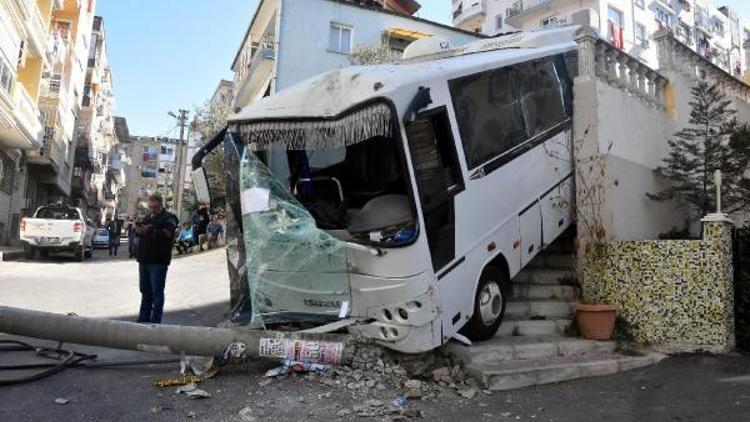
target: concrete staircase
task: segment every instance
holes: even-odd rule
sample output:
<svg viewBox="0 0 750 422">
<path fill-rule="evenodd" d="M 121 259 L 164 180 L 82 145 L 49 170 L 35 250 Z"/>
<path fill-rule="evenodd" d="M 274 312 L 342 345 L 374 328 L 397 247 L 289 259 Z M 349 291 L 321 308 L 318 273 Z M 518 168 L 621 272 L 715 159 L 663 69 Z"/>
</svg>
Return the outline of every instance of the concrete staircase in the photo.
<svg viewBox="0 0 750 422">
<path fill-rule="evenodd" d="M 507 304 L 504 320 L 495 338 L 467 347 L 454 342 L 446 346 L 446 351 L 463 364 L 469 373 L 485 387 L 494 390 L 504 390 L 564 381 L 585 377 L 607 375 L 656 363 L 664 357 L 659 354 L 649 354 L 642 356 L 624 356 L 616 353 L 616 343 L 612 341 L 602 342 L 564 336 L 575 321 L 571 305 L 578 297 L 578 287 L 574 285 L 574 254 L 572 248 L 572 236 L 568 234 L 563 236 L 541 253 L 513 279 L 513 295 Z"/>
</svg>

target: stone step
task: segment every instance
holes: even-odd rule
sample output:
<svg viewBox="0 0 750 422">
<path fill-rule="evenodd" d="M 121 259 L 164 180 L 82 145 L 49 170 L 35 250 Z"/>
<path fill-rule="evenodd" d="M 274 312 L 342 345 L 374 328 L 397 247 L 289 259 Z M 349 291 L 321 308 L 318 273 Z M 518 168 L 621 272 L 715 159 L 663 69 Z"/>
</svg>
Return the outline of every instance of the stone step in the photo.
<svg viewBox="0 0 750 422">
<path fill-rule="evenodd" d="M 533 320 L 510 320 L 506 318 L 500 326 L 496 336 L 531 336 L 564 335 L 566 330 L 572 323 L 572 319 L 561 318 L 557 319 Z"/>
<path fill-rule="evenodd" d="M 529 263 L 529 266 L 536 268 L 559 268 L 573 270 L 575 265 L 575 254 L 550 251 L 545 250 L 540 253 Z"/>
<path fill-rule="evenodd" d="M 507 302 L 505 314 L 505 318 L 509 320 L 523 320 L 546 319 L 567 318 L 572 317 L 573 314 L 570 302 L 566 301 L 545 300 L 533 300 L 529 301 L 511 301 Z"/>
<path fill-rule="evenodd" d="M 532 386 L 555 383 L 588 377 L 611 375 L 620 372 L 643 367 L 657 363 L 666 357 L 662 354 L 650 353 L 643 356 L 624 356 L 613 353 L 604 352 L 572 357 L 563 357 L 507 361 L 496 363 L 469 363 L 465 367 L 470 376 L 476 378 L 484 388 L 497 391 L 514 389 Z"/>
<path fill-rule="evenodd" d="M 520 283 L 563 285 L 571 285 L 574 277 L 574 272 L 572 269 L 552 268 L 544 268 L 526 267 L 519 272 L 513 279 L 513 282 Z"/>
<path fill-rule="evenodd" d="M 572 286 L 548 284 L 550 285 L 529 283 L 513 283 L 513 299 L 544 299 L 548 300 L 553 299 L 564 300 L 569 302 L 577 300 L 577 289 Z"/>
<path fill-rule="evenodd" d="M 529 336 L 525 337 L 513 336 L 495 337 L 487 341 L 474 343 L 470 348 L 454 341 L 446 345 L 446 351 L 458 360 L 464 364 L 495 363 L 513 360 L 527 360 L 547 358 L 570 357 L 601 353 L 612 353 L 616 348 L 616 342 L 610 341 L 596 341 L 570 337 L 550 336 Z"/>
</svg>

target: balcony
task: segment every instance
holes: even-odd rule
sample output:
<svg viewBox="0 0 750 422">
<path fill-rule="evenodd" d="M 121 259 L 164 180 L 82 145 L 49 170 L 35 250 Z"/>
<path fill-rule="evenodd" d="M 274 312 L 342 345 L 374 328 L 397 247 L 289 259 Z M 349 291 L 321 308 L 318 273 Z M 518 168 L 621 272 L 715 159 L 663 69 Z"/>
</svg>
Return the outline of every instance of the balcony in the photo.
<svg viewBox="0 0 750 422">
<path fill-rule="evenodd" d="M 46 22 L 42 17 L 39 8 L 34 0 L 22 0 L 21 4 L 27 14 L 26 27 L 30 40 L 30 44 L 34 52 L 38 57 L 42 57 L 44 53 L 45 43 L 47 36 L 48 28 Z"/>
<path fill-rule="evenodd" d="M 14 97 L 16 109 L 16 117 L 17 123 L 27 135 L 32 144 L 32 147 L 41 147 L 40 136 L 42 130 L 42 126 L 40 120 L 40 114 L 36 105 L 29 95 L 22 83 L 16 83 L 15 88 Z"/>
<path fill-rule="evenodd" d="M 46 57 L 49 64 L 53 69 L 57 66 L 64 66 L 67 55 L 70 48 L 70 37 L 69 32 L 63 32 L 56 30 L 51 31 L 47 41 Z"/>
<path fill-rule="evenodd" d="M 521 27 L 526 17 L 536 12 L 547 10 L 559 5 L 556 3 L 561 3 L 565 0 L 518 0 L 510 7 L 505 10 L 506 22 L 510 25 L 517 27 Z"/>
<path fill-rule="evenodd" d="M 276 39 L 272 36 L 264 36 L 257 42 L 253 44 L 253 53 L 251 57 L 249 68 L 237 91 L 236 104 L 241 107 L 248 104 L 263 94 L 260 90 L 262 86 L 271 74 L 273 70 L 273 64 L 276 58 Z"/>
<path fill-rule="evenodd" d="M 40 122 L 39 110 L 21 83 L 12 84 L 12 93 L 8 97 L 5 92 L 0 92 L 0 104 L 2 104 L 2 108 L 0 108 L 0 146 L 4 147 L 28 150 L 33 150 L 42 147 L 41 136 L 42 126 Z"/>
<path fill-rule="evenodd" d="M 468 0 L 460 5 L 459 8 L 454 11 L 453 16 L 453 20 L 454 26 L 464 29 L 473 29 L 482 23 L 486 14 L 486 0 Z"/>
</svg>

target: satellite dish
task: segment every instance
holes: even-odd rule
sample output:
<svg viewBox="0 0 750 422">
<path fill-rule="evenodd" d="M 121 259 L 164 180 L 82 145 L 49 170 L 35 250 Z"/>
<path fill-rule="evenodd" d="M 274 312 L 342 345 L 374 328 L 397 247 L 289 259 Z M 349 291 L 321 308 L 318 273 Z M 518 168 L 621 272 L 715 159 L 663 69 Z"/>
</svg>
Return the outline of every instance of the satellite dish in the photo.
<svg viewBox="0 0 750 422">
<path fill-rule="evenodd" d="M 402 58 L 407 59 L 423 56 L 430 55 L 444 51 L 450 50 L 452 46 L 450 39 L 444 36 L 430 36 L 432 37 L 425 38 L 415 41 L 405 48 Z"/>
</svg>

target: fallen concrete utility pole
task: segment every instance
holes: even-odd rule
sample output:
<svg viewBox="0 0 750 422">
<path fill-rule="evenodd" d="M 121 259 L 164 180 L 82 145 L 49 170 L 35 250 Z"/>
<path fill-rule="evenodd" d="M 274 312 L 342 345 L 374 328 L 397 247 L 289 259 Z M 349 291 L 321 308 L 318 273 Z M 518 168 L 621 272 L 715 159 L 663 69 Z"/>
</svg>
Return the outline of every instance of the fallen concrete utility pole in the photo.
<svg viewBox="0 0 750 422">
<path fill-rule="evenodd" d="M 237 362 L 256 358 L 287 359 L 326 364 L 348 364 L 354 356 L 358 340 L 351 336 L 343 335 L 294 332 L 283 332 L 169 325 L 145 324 L 58 314 L 0 306 L 0 332 L 22 336 L 110 348 L 215 357 L 220 363 Z"/>
</svg>

